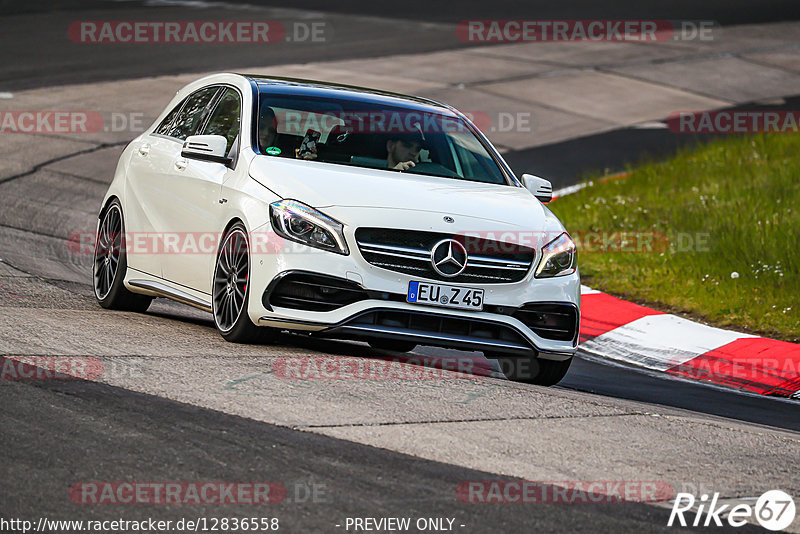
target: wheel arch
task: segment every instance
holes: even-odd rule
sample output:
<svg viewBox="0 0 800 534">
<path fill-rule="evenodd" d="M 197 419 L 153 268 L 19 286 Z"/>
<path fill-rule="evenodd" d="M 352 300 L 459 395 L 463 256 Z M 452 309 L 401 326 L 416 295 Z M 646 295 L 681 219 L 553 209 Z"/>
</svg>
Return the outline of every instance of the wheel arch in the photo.
<svg viewBox="0 0 800 534">
<path fill-rule="evenodd" d="M 241 217 L 238 215 L 233 215 L 229 220 L 224 227 L 223 231 L 219 236 L 217 248 L 218 255 L 222 245 L 225 237 L 230 230 L 235 224 L 240 223 L 244 226 L 247 235 L 248 243 L 249 245 L 250 238 L 249 234 L 250 230 L 248 226 L 243 217 Z"/>
<path fill-rule="evenodd" d="M 227 233 L 236 223 L 240 223 L 245 226 L 245 228 L 249 231 L 247 225 L 241 216 L 233 216 L 228 222 L 224 228 L 223 235 Z"/>
<path fill-rule="evenodd" d="M 100 211 L 98 215 L 98 220 L 102 220 L 102 219 L 113 201 L 116 200 L 121 204 L 121 201 L 117 195 L 113 194 L 107 198 L 102 206 Z M 123 216 L 124 218 L 124 211 Z"/>
</svg>

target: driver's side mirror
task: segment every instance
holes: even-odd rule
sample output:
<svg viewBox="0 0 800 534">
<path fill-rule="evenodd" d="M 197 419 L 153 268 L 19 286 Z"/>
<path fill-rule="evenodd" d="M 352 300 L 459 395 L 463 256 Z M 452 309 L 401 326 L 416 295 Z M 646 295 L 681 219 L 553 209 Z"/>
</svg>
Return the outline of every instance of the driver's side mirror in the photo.
<svg viewBox="0 0 800 534">
<path fill-rule="evenodd" d="M 553 191 L 551 182 L 543 178 L 529 174 L 523 174 L 521 178 L 524 186 L 539 200 L 543 203 L 547 203 L 551 201 Z"/>
<path fill-rule="evenodd" d="M 181 156 L 191 159 L 220 163 L 228 166 L 233 162 L 231 158 L 227 157 L 227 140 L 224 136 L 218 135 L 194 135 L 186 138 L 181 152 Z"/>
</svg>

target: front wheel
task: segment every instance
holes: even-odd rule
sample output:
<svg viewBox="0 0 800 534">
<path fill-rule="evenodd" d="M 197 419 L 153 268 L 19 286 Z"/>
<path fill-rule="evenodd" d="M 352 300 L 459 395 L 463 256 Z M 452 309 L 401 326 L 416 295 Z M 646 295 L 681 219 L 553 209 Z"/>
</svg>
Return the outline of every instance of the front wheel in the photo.
<svg viewBox="0 0 800 534">
<path fill-rule="evenodd" d="M 535 357 L 513 357 L 494 355 L 489 353 L 484 355 L 490 359 L 498 359 L 501 369 L 508 379 L 520 382 L 546 386 L 553 386 L 562 380 L 568 372 L 573 358 L 561 361 L 540 359 Z"/>
<path fill-rule="evenodd" d="M 213 277 L 212 298 L 212 308 L 215 324 L 219 332 L 226 341 L 237 343 L 253 343 L 271 341 L 274 336 L 273 330 L 256 326 L 250 319 L 247 311 L 249 300 L 249 246 L 246 229 L 242 223 L 235 223 L 224 235 L 219 250 Z"/>
</svg>

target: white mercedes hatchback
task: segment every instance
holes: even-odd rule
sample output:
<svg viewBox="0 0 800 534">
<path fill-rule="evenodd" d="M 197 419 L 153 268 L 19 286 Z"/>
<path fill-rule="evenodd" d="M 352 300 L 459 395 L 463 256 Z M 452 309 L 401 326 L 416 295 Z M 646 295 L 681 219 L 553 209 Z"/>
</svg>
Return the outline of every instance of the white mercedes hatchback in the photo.
<svg viewBox="0 0 800 534">
<path fill-rule="evenodd" d="M 543 205 L 553 196 L 550 182 L 528 174 L 518 179 L 484 135 L 459 111 L 434 101 L 368 89 L 309 81 L 220 73 L 197 80 L 179 91 L 155 123 L 125 148 L 100 211 L 93 267 L 95 295 L 104 308 L 145 311 L 154 297 L 167 297 L 211 312 L 220 335 L 231 342 L 259 342 L 281 329 L 332 338 L 364 340 L 377 348 L 406 352 L 420 344 L 482 352 L 488 357 L 529 364 L 516 378 L 550 386 L 564 377 L 576 350 L 579 324 L 580 285 L 575 245 L 556 217 Z"/>
</svg>

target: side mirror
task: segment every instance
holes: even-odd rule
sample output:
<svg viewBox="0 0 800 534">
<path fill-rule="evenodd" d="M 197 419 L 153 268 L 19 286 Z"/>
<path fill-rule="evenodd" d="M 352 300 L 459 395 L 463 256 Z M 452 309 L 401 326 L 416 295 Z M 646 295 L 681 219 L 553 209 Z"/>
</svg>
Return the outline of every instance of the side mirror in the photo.
<svg viewBox="0 0 800 534">
<path fill-rule="evenodd" d="M 186 138 L 181 152 L 181 156 L 191 159 L 220 163 L 229 166 L 232 160 L 226 156 L 227 140 L 224 136 L 218 135 L 194 135 Z"/>
<path fill-rule="evenodd" d="M 543 203 L 547 203 L 551 201 L 553 191 L 551 182 L 543 178 L 529 174 L 523 174 L 521 178 L 524 186 L 539 200 Z"/>
</svg>

